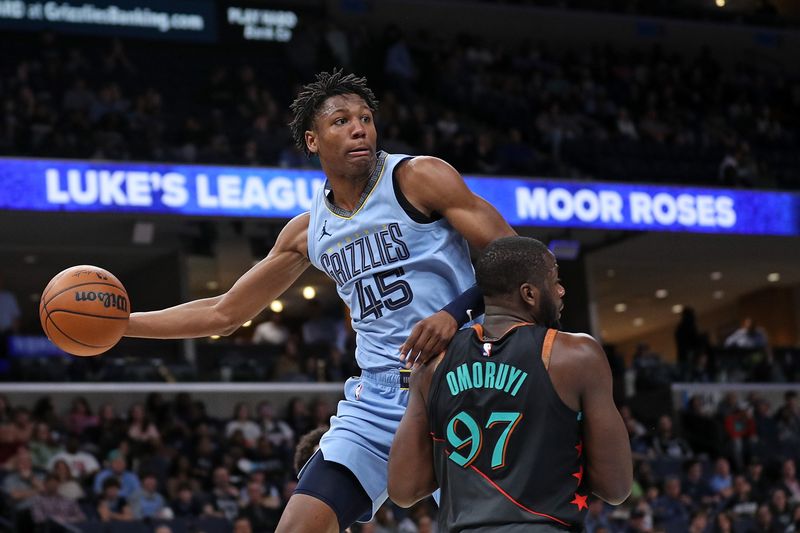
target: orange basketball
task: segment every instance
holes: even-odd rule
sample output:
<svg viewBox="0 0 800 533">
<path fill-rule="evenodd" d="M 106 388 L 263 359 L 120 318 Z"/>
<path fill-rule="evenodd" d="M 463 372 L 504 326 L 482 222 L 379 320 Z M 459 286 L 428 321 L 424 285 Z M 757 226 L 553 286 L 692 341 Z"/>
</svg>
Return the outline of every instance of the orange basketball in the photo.
<svg viewBox="0 0 800 533">
<path fill-rule="evenodd" d="M 111 273 L 101 268 L 88 265 L 81 265 L 68 268 L 55 276 L 48 284 L 42 293 L 39 310 L 41 325 L 48 338 L 62 350 L 77 356 L 93 356 L 103 353 L 115 345 L 121 338 L 126 330 L 130 313 L 130 302 L 126 291 L 120 281 Z"/>
</svg>

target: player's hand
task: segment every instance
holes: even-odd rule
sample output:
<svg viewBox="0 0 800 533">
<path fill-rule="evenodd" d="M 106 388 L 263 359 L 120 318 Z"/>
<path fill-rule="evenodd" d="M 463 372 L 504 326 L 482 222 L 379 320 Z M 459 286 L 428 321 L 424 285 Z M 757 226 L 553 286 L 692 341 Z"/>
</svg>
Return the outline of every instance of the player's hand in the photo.
<svg viewBox="0 0 800 533">
<path fill-rule="evenodd" d="M 440 311 L 417 323 L 412 330 L 410 335 L 400 349 L 400 360 L 405 362 L 406 368 L 424 364 L 430 359 L 440 354 L 447 346 L 458 329 L 458 325 L 455 319 L 445 311 Z"/>
</svg>

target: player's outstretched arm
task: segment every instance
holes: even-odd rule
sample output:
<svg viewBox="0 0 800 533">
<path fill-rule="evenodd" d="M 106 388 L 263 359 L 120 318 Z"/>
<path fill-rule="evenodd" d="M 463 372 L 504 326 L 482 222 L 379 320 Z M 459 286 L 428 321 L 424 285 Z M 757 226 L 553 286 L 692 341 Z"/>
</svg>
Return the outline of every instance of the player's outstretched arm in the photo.
<svg viewBox="0 0 800 533">
<path fill-rule="evenodd" d="M 568 337 L 569 350 L 576 373 L 580 378 L 580 401 L 584 419 L 584 434 L 583 449 L 586 456 L 588 475 L 591 490 L 597 496 L 610 504 L 617 505 L 626 500 L 630 493 L 633 478 L 631 453 L 628 433 L 621 416 L 613 401 L 612 377 L 608 360 L 602 348 L 594 339 L 587 335 L 569 335 L 559 334 L 559 337 Z"/>
<path fill-rule="evenodd" d="M 445 218 L 475 249 L 480 250 L 498 238 L 517 234 L 493 206 L 470 190 L 459 173 L 445 161 L 434 157 L 422 156 L 410 160 L 396 171 L 404 196 L 419 210 L 426 215 L 437 213 Z M 441 311 L 417 323 L 401 349 L 401 360 L 411 363 L 422 364 L 445 349 L 458 327 L 457 319 L 446 311 Z M 467 308 L 475 309 L 482 306 L 482 297 L 478 294 L 475 301 L 464 304 Z"/>
<path fill-rule="evenodd" d="M 428 365 L 417 367 L 412 371 L 410 383 L 409 403 L 394 438 L 390 451 L 388 469 L 388 497 L 399 506 L 407 508 L 433 493 L 438 487 L 435 475 L 433 460 L 433 450 L 426 401 L 435 364 L 431 361 Z"/>
<path fill-rule="evenodd" d="M 304 213 L 291 220 L 281 232 L 274 246 L 267 256 L 238 279 L 231 289 L 219 296 L 190 302 L 158 311 L 134 313 L 130 315 L 129 327 L 125 335 L 129 337 L 160 338 L 193 338 L 214 335 L 229 335 L 248 320 L 254 317 L 297 280 L 310 264 L 307 254 L 307 237 L 309 214 Z"/>
</svg>

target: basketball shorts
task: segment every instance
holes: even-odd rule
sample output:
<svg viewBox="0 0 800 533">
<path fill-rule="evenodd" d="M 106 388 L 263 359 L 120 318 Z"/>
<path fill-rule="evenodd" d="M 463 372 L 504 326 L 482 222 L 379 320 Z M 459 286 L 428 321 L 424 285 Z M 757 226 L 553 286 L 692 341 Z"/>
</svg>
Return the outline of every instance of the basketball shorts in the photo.
<svg viewBox="0 0 800 533">
<path fill-rule="evenodd" d="M 344 391 L 345 399 L 338 403 L 336 415 L 331 418 L 330 429 L 321 437 L 320 448 L 325 459 L 344 465 L 355 475 L 372 502 L 372 514 L 365 514 L 358 521 L 369 521 L 387 498 L 388 457 L 391 444 L 407 405 L 409 391 L 401 390 L 399 370 L 374 373 L 364 371 L 360 377 L 352 377 L 346 381 Z M 303 475 L 305 467 L 298 476 Z"/>
</svg>

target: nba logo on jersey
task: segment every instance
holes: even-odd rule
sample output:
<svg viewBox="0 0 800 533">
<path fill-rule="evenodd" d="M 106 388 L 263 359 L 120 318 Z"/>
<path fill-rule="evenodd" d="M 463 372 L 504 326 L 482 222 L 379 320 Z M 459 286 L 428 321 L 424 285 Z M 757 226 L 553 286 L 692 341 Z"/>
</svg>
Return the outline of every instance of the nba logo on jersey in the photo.
<svg viewBox="0 0 800 533">
<path fill-rule="evenodd" d="M 363 389 L 363 384 L 361 383 L 359 383 L 356 387 L 354 392 L 356 401 L 357 400 L 359 400 Z"/>
<path fill-rule="evenodd" d="M 483 356 L 488 357 L 492 356 L 491 355 L 492 348 L 492 344 L 488 342 L 483 344 Z"/>
</svg>

